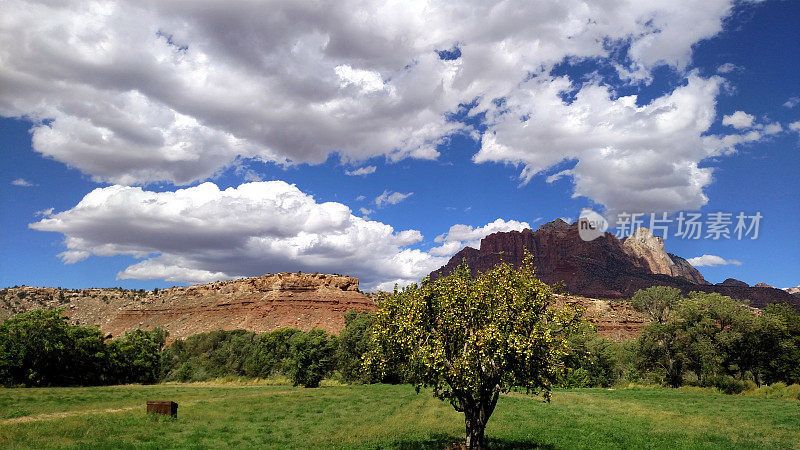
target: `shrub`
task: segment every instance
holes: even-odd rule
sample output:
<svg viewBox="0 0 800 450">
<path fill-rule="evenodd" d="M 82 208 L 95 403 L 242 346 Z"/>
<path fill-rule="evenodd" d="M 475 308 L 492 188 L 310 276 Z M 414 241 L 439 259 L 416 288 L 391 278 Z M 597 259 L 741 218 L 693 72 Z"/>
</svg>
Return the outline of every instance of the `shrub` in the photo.
<svg viewBox="0 0 800 450">
<path fill-rule="evenodd" d="M 720 375 L 715 375 L 706 378 L 701 385 L 704 387 L 713 387 L 726 394 L 739 394 L 748 388 L 748 382 L 744 380 L 738 380 L 730 376 Z"/>
<path fill-rule="evenodd" d="M 368 383 L 373 381 L 374 377 L 363 365 L 363 356 L 369 350 L 371 342 L 371 328 L 375 319 L 375 314 L 368 312 L 359 312 L 351 310 L 345 314 L 345 328 L 339 333 L 339 345 L 337 353 L 338 368 L 344 381 L 348 383 Z"/>
<path fill-rule="evenodd" d="M 323 329 L 313 329 L 307 333 L 300 332 L 293 335 L 290 340 L 290 356 L 287 363 L 288 375 L 295 386 L 300 385 L 310 388 L 318 387 L 321 380 L 336 368 L 336 353 L 338 345 L 338 341 L 336 337 L 328 335 Z"/>
</svg>

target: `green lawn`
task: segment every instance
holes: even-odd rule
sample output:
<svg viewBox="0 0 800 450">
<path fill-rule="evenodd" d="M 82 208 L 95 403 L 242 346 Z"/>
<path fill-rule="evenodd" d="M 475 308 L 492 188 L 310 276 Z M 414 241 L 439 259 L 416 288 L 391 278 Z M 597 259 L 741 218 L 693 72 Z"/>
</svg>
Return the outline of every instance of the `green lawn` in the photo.
<svg viewBox="0 0 800 450">
<path fill-rule="evenodd" d="M 85 447 L 99 448 L 254 447 L 285 448 L 443 448 L 462 439 L 463 416 L 425 392 L 417 395 L 411 386 L 336 386 L 308 389 L 279 386 L 226 384 L 180 384 L 172 385 L 73 388 L 0 389 L 0 448 Z M 492 448 L 800 448 L 800 401 L 724 395 L 705 392 L 661 389 L 630 389 L 620 390 L 586 389 L 554 392 L 551 404 L 518 393 L 502 397 L 486 431 Z M 148 417 L 144 412 L 145 400 L 173 400 L 179 403 L 178 419 Z"/>
</svg>

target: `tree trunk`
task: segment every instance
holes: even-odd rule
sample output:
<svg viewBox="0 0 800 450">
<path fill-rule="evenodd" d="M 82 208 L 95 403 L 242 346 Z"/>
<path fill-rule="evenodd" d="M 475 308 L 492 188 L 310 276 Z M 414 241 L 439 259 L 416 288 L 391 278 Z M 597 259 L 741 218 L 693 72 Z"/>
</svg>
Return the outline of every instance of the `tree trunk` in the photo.
<svg viewBox="0 0 800 450">
<path fill-rule="evenodd" d="M 465 409 L 466 441 L 465 447 L 469 450 L 475 450 L 483 448 L 485 428 L 486 424 L 485 420 L 482 420 L 481 407 L 476 405 L 475 407 Z"/>
<path fill-rule="evenodd" d="M 492 414 L 499 398 L 500 387 L 497 383 L 490 391 L 484 393 L 479 400 L 470 399 L 466 399 L 462 401 L 465 416 L 466 436 L 466 441 L 465 446 L 469 450 L 483 449 L 485 428 L 489 418 Z"/>
</svg>

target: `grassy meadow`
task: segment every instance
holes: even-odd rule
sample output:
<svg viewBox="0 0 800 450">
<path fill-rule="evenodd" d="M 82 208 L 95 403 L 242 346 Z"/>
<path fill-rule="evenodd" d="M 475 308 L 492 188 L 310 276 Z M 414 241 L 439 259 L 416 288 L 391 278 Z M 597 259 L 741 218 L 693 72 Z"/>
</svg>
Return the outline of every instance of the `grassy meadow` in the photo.
<svg viewBox="0 0 800 450">
<path fill-rule="evenodd" d="M 209 447 L 324 448 L 445 448 L 463 439 L 463 416 L 425 391 L 418 394 L 408 385 L 323 386 L 314 390 L 262 383 L 197 383 L 67 388 L 0 388 L 0 448 L 205 448 Z M 613 390 L 599 389 L 556 390 L 549 405 L 534 397 L 513 393 L 502 397 L 486 431 L 491 448 L 800 448 L 800 402 L 794 400 L 725 395 L 703 390 L 680 390 L 637 388 Z M 173 400 L 179 403 L 178 419 L 146 415 L 145 400 Z"/>
</svg>

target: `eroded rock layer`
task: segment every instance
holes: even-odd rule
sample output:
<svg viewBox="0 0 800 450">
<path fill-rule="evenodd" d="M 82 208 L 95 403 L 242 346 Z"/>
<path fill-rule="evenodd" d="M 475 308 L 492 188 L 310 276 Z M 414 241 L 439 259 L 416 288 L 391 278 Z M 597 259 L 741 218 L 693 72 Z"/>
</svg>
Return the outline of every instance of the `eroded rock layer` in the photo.
<svg viewBox="0 0 800 450">
<path fill-rule="evenodd" d="M 8 290 L 6 308 L 0 315 L 6 317 L 29 309 L 62 307 L 73 322 L 85 325 L 98 325 L 103 332 L 115 337 L 137 328 L 161 327 L 170 333 L 169 340 L 184 338 L 198 333 L 216 330 L 244 329 L 256 332 L 266 332 L 282 327 L 293 327 L 306 330 L 316 327 L 337 334 L 344 326 L 344 313 L 350 310 L 375 311 L 375 305 L 369 298 L 358 290 L 358 279 L 339 275 L 280 273 L 251 278 L 186 287 L 176 287 L 162 290 L 157 293 L 111 289 L 91 289 L 67 291 L 50 288 L 17 288 Z M 20 299 L 19 292 L 26 292 Z"/>
</svg>

